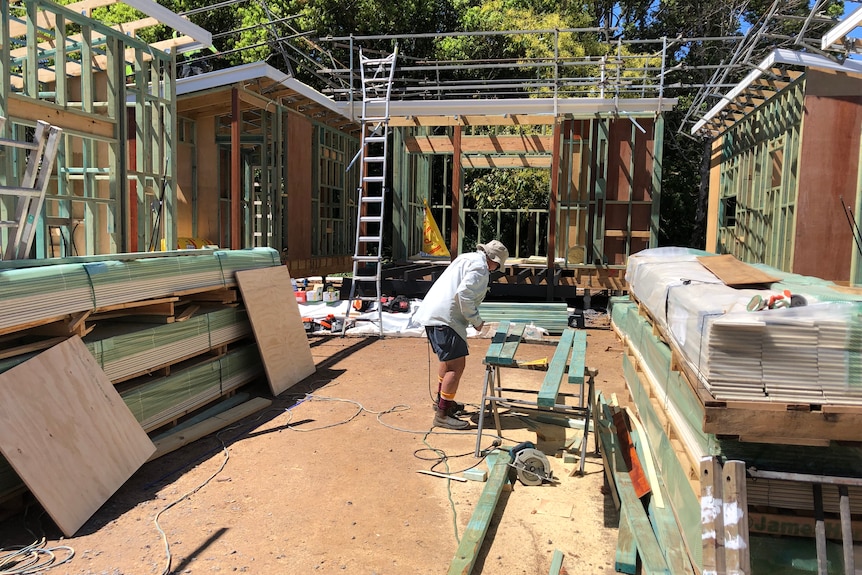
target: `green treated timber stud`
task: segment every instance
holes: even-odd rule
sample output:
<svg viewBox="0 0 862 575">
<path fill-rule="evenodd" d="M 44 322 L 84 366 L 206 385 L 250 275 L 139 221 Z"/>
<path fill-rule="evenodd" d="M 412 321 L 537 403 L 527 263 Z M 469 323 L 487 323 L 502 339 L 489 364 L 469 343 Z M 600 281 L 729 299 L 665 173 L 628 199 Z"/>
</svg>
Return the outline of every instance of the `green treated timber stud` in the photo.
<svg viewBox="0 0 862 575">
<path fill-rule="evenodd" d="M 450 565 L 447 575 L 470 575 L 477 558 L 489 526 L 493 514 L 503 488 L 508 479 L 508 464 L 510 456 L 506 451 L 493 451 L 486 459 L 490 469 L 489 477 L 478 500 L 473 513 Z"/>
<path fill-rule="evenodd" d="M 614 475 L 614 480 L 621 502 L 623 512 L 620 516 L 626 518 L 629 528 L 634 536 L 644 575 L 671 575 L 661 547 L 657 539 L 652 525 L 640 499 L 636 495 L 628 471 L 616 471 Z"/>
<path fill-rule="evenodd" d="M 549 575 L 560 575 L 563 560 L 564 556 L 561 550 L 555 549 L 553 555 L 549 571 Z"/>
<path fill-rule="evenodd" d="M 586 339 L 586 332 L 582 331 L 577 331 L 572 345 L 572 354 L 568 374 L 568 383 L 583 385 L 585 381 L 585 360 L 587 344 Z"/>
<path fill-rule="evenodd" d="M 561 336 L 538 394 L 537 404 L 541 407 L 553 407 L 556 403 L 560 384 L 565 373 L 566 367 L 574 338 L 575 330 L 571 328 L 567 328 Z"/>
<path fill-rule="evenodd" d="M 509 322 L 500 322 L 500 323 L 494 335 L 485 356 L 485 363 L 490 364 L 498 364 L 500 363 L 499 359 L 503 348 L 503 344 L 506 340 L 509 326 Z"/>
<path fill-rule="evenodd" d="M 621 509 L 617 543 L 615 553 L 615 572 L 624 573 L 631 575 L 635 575 L 637 571 L 637 545 L 631 529 L 630 523 L 625 515 L 624 509 Z"/>
<path fill-rule="evenodd" d="M 663 551 L 667 565 L 674 575 L 694 575 L 694 568 L 686 550 L 686 543 L 680 530 L 671 506 L 667 504 L 660 508 L 655 505 L 655 498 L 650 498 L 648 513 L 651 524 L 655 526 L 658 541 Z M 666 490 L 660 478 L 659 483 L 654 489 Z M 665 502 L 668 497 L 665 493 Z"/>
<path fill-rule="evenodd" d="M 506 365 L 511 365 L 515 363 L 514 357 L 523 336 L 526 326 L 524 323 L 509 323 L 509 331 L 503 346 L 502 352 L 499 359 Z"/>
</svg>

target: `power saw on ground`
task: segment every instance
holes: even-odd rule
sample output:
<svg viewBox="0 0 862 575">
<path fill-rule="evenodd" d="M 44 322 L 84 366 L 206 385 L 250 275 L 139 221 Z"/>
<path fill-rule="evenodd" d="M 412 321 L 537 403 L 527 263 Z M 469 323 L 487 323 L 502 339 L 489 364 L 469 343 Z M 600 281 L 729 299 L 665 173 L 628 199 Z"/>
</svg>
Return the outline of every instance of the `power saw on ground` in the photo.
<svg viewBox="0 0 862 575">
<path fill-rule="evenodd" d="M 537 449 L 532 442 L 527 441 L 514 446 L 510 451 L 510 461 L 508 465 L 516 470 L 516 474 L 519 481 L 524 485 L 533 486 L 540 485 L 544 482 L 548 482 L 553 483 L 557 481 L 553 476 L 549 460 L 544 453 Z"/>
</svg>

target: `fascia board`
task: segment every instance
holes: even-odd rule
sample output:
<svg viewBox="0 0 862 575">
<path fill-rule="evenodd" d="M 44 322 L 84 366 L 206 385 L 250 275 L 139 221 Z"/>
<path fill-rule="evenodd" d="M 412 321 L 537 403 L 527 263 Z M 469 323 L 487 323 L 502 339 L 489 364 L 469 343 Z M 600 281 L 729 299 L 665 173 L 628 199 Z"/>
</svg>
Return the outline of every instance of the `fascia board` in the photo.
<svg viewBox="0 0 862 575">
<path fill-rule="evenodd" d="M 337 103 L 311 87 L 264 62 L 262 61 L 177 79 L 176 84 L 176 91 L 178 96 L 249 81 L 261 78 L 266 78 L 287 88 L 306 98 L 326 107 L 336 113 L 343 114 Z"/>
<path fill-rule="evenodd" d="M 200 91 L 229 85 L 261 78 L 268 78 L 276 82 L 282 83 L 289 77 L 264 62 L 256 62 L 205 73 L 176 80 L 176 91 L 178 96 Z"/>
<path fill-rule="evenodd" d="M 823 69 L 838 72 L 854 73 L 855 74 L 862 73 L 862 62 L 848 59 L 841 63 L 817 54 L 808 53 L 785 49 L 776 50 L 777 54 L 777 63 Z"/>
<path fill-rule="evenodd" d="M 206 47 L 212 46 L 212 34 L 208 31 L 196 25 L 187 19 L 160 5 L 152 0 L 123 0 L 124 3 L 139 10 L 144 13 L 159 20 L 160 22 L 185 35 L 190 36 Z"/>
<path fill-rule="evenodd" d="M 844 38 L 862 22 L 862 6 L 860 6 L 850 15 L 843 19 L 826 33 L 821 39 L 821 50 L 830 50 L 834 45 L 843 43 Z"/>
<path fill-rule="evenodd" d="M 696 123 L 689 133 L 693 135 L 700 131 L 707 123 L 769 69 L 776 64 L 782 64 L 823 69 L 837 72 L 854 73 L 862 73 L 862 63 L 854 60 L 846 60 L 842 64 L 823 56 L 787 49 L 775 49 L 750 73 L 738 84 L 722 97 L 721 101 L 706 113 L 701 120 Z"/>
<path fill-rule="evenodd" d="M 326 107 L 336 113 L 344 115 L 338 104 L 338 103 L 306 84 L 292 77 L 287 77 L 285 80 L 280 82 L 283 86 L 292 90 L 301 96 L 311 100 Z M 348 118 L 349 116 L 344 116 Z"/>
</svg>

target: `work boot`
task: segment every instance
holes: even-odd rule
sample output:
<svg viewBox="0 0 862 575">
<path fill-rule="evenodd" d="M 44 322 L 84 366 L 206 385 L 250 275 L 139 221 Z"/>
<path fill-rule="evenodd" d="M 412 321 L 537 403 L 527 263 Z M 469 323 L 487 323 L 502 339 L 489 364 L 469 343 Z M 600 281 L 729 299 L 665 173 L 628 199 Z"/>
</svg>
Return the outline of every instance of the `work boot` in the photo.
<svg viewBox="0 0 862 575">
<path fill-rule="evenodd" d="M 465 404 L 452 401 L 449 408 L 447 410 L 447 415 L 454 417 L 465 413 Z M 433 407 L 436 411 L 440 402 L 440 394 L 438 393 L 437 397 L 437 401 L 433 405 Z"/>
<path fill-rule="evenodd" d="M 433 424 L 436 427 L 455 430 L 460 430 L 467 429 L 471 425 L 467 422 L 447 414 L 444 410 L 438 409 L 435 414 Z"/>
</svg>

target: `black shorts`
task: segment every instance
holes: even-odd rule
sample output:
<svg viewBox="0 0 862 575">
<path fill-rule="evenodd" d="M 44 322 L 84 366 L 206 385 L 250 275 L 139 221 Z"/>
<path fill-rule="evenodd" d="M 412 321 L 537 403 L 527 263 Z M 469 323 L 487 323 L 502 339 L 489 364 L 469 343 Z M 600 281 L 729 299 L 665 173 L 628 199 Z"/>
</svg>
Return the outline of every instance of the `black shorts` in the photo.
<svg viewBox="0 0 862 575">
<path fill-rule="evenodd" d="M 448 361 L 457 359 L 469 355 L 468 348 L 466 341 L 456 332 L 448 326 L 426 326 L 426 333 L 429 341 L 440 361 Z"/>
</svg>

